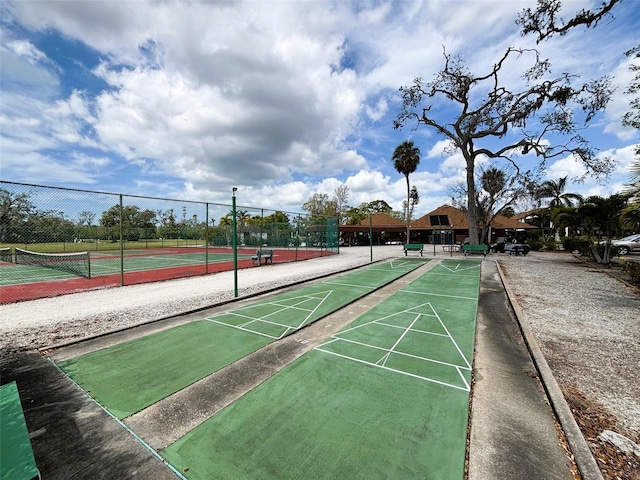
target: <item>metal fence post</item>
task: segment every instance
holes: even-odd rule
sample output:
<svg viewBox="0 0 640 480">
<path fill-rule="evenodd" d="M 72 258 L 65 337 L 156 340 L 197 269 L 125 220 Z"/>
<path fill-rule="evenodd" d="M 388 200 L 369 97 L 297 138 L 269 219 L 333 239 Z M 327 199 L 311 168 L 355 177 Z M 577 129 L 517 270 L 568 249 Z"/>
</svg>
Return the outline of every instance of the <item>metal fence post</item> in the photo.
<svg viewBox="0 0 640 480">
<path fill-rule="evenodd" d="M 233 247 L 233 253 L 234 275 L 234 296 L 238 298 L 238 280 L 237 257 L 237 235 L 236 202 L 236 195 L 237 187 L 232 187 L 232 231 L 233 239 L 232 243 Z"/>
</svg>

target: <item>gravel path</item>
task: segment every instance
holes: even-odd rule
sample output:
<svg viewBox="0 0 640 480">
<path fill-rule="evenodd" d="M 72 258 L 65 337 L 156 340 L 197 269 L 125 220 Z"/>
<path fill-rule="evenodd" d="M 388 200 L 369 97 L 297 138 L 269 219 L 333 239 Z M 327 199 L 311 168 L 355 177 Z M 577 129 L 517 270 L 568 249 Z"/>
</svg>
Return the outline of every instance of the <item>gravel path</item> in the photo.
<svg viewBox="0 0 640 480">
<path fill-rule="evenodd" d="M 533 252 L 526 257 L 500 256 L 499 262 L 523 312 L 524 318 L 535 336 L 562 390 L 575 387 L 588 398 L 601 404 L 637 439 L 640 435 L 640 384 L 638 377 L 640 366 L 640 289 L 632 287 L 609 275 L 605 269 L 565 253 L 545 253 Z"/>
<path fill-rule="evenodd" d="M 624 426 L 636 435 L 640 435 L 640 383 L 637 379 L 640 361 L 640 291 L 611 277 L 604 271 L 567 254 L 533 252 L 524 258 L 498 254 L 490 257 L 499 261 L 524 313 L 525 317 L 561 387 L 574 387 L 605 406 Z M 233 298 L 233 272 L 225 272 L 207 276 L 81 293 L 0 306 L 0 356 L 19 349 L 43 347 L 95 335 L 221 302 Z M 239 270 L 238 275 L 239 295 L 244 296 L 279 286 L 369 263 L 371 258 L 370 247 L 342 248 L 340 255 L 293 263 Z M 373 249 L 374 261 L 403 255 L 401 246 L 381 246 Z"/>
<path fill-rule="evenodd" d="M 234 286 L 233 272 L 229 271 L 205 276 L 85 292 L 0 306 L 0 356 L 19 349 L 44 347 L 96 335 L 204 307 L 234 298 L 233 292 Z M 371 262 L 371 249 L 367 247 L 341 248 L 341 254 L 293 263 L 286 263 L 238 270 L 238 295 L 242 297 L 295 282 L 367 264 Z M 375 247 L 373 260 L 394 258 L 402 254 L 402 246 Z"/>
</svg>

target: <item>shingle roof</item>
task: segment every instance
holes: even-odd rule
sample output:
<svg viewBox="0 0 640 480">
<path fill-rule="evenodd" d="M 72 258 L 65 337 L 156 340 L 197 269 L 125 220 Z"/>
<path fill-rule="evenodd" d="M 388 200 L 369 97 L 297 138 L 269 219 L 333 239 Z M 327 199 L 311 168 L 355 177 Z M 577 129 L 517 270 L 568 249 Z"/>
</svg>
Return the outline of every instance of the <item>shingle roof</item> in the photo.
<svg viewBox="0 0 640 480">
<path fill-rule="evenodd" d="M 393 217 L 385 213 L 378 212 L 371 215 L 371 222 L 372 226 L 377 227 L 391 226 L 395 227 L 400 226 L 407 226 L 404 222 Z M 360 225 L 365 226 L 369 226 L 369 218 L 367 217 L 360 222 Z"/>
<path fill-rule="evenodd" d="M 411 230 L 428 229 L 436 229 L 446 227 L 443 225 L 431 225 L 431 217 L 438 215 L 446 215 L 449 220 L 449 229 L 469 229 L 467 217 L 464 211 L 449 205 L 445 204 L 432 211 L 416 220 L 411 222 Z M 518 229 L 537 228 L 533 226 L 519 221 L 515 219 L 499 215 L 494 218 L 492 222 L 492 228 Z"/>
</svg>

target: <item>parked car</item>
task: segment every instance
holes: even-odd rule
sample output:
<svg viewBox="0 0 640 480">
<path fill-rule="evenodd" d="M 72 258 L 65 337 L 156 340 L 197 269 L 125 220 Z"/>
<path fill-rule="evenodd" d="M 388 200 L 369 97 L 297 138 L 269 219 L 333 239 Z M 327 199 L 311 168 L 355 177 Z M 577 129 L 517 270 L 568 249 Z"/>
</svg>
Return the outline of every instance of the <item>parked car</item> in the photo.
<svg viewBox="0 0 640 480">
<path fill-rule="evenodd" d="M 530 252 L 530 245 L 522 243 L 516 243 L 514 239 L 510 241 L 503 237 L 499 237 L 496 242 L 490 246 L 492 252 L 505 253 L 520 255 L 520 254 L 525 255 Z"/>
<path fill-rule="evenodd" d="M 640 252 L 640 234 L 635 234 L 623 238 L 618 240 L 615 240 L 611 242 L 613 246 L 617 247 L 618 253 L 620 255 L 625 255 L 633 251 Z"/>
<path fill-rule="evenodd" d="M 507 240 L 505 237 L 499 237 L 495 243 L 490 245 L 491 251 L 495 253 L 499 252 L 500 253 L 504 253 Z"/>
<path fill-rule="evenodd" d="M 521 255 L 525 256 L 530 252 L 530 247 L 528 244 L 508 243 L 504 245 L 504 252 L 512 255 Z"/>
</svg>

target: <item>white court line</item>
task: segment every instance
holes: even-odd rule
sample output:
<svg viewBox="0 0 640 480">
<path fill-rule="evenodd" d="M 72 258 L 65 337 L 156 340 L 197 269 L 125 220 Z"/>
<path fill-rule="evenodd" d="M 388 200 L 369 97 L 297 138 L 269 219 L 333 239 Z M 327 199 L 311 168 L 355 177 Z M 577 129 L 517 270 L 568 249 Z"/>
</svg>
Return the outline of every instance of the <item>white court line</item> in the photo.
<svg viewBox="0 0 640 480">
<path fill-rule="evenodd" d="M 431 270 L 433 271 L 429 271 L 430 275 L 434 275 L 445 276 L 451 278 L 451 273 L 452 273 L 457 274 L 458 277 L 462 276 L 465 277 L 474 278 L 476 274 L 471 275 L 461 274 L 462 270 L 457 271 L 459 272 L 452 271 L 449 273 L 444 273 L 435 271 Z"/>
<path fill-rule="evenodd" d="M 470 386 L 463 374 L 461 370 L 461 368 L 457 368 L 458 373 L 463 383 L 465 384 L 467 391 L 470 391 Z"/>
<path fill-rule="evenodd" d="M 418 329 L 412 329 L 413 333 L 414 332 L 436 336 L 448 337 L 447 336 L 447 335 L 440 333 L 432 332 L 424 330 Z M 382 322 L 376 322 L 376 324 L 392 328 L 402 329 L 406 328 L 401 326 L 386 323 Z M 424 314 L 422 315 L 430 317 L 433 315 L 429 315 Z"/>
<path fill-rule="evenodd" d="M 211 322 L 219 324 L 223 326 L 229 327 L 237 329 L 251 333 L 267 337 L 274 340 L 278 339 L 280 337 L 277 337 L 260 332 L 249 329 L 244 328 L 220 322 L 214 319 L 206 319 Z"/>
<path fill-rule="evenodd" d="M 290 310 L 300 310 L 306 312 L 310 312 L 314 311 L 309 309 L 299 308 L 297 305 L 307 302 L 310 298 L 305 298 L 297 303 L 290 305 L 281 305 L 277 303 L 273 302 L 257 305 L 262 306 L 267 305 L 280 307 L 280 309 L 270 313 L 264 315 L 259 317 L 253 317 L 248 315 L 238 314 L 234 310 L 227 312 L 222 313 L 210 318 L 225 316 L 235 316 L 247 318 L 261 321 L 271 316 L 282 313 L 283 311 Z M 312 299 L 319 300 L 314 298 Z"/>
<path fill-rule="evenodd" d="M 395 268 L 399 268 L 407 266 L 412 266 L 412 268 L 415 264 L 415 263 L 405 260 L 392 260 L 387 263 L 381 265 L 389 265 L 392 269 Z M 380 269 L 380 267 L 374 267 L 371 269 Z M 423 263 L 427 263 L 426 261 Z"/>
<path fill-rule="evenodd" d="M 329 353 L 336 353 L 332 352 L 326 351 L 321 348 L 333 343 L 339 342 L 340 341 L 369 348 L 386 352 L 394 353 L 394 354 L 419 360 L 458 369 L 466 370 L 470 371 L 471 369 L 463 365 L 459 365 L 439 360 L 399 351 L 391 352 L 387 349 L 382 347 L 361 342 L 354 340 L 336 337 L 329 341 L 319 345 L 314 349 Z M 344 354 L 339 354 L 345 358 L 351 358 L 357 361 L 357 357 L 350 357 Z M 371 365 L 378 365 L 378 363 L 374 364 Z"/>
<path fill-rule="evenodd" d="M 450 387 L 470 392 L 470 386 L 464 375 L 463 371 L 471 371 L 471 365 L 446 326 L 431 304 L 425 303 L 408 309 L 385 316 L 380 318 L 339 332 L 331 336 L 332 339 L 319 345 L 313 349 L 376 367 Z M 394 350 L 399 344 L 408 332 L 417 332 L 423 334 L 430 334 L 448 338 L 456 349 L 465 365 L 456 365 L 451 363 Z M 392 353 L 398 355 L 433 363 L 456 369 L 458 375 L 465 386 L 465 388 L 423 376 L 387 367 L 386 363 Z M 402 333 L 390 349 L 385 348 L 341 337 L 342 334 L 352 331 L 364 326 L 373 325 L 371 324 L 402 329 Z M 330 351 L 322 348 L 339 341 L 341 341 L 368 348 L 385 352 L 383 356 L 374 363 L 347 355 Z M 417 330 L 412 328 L 422 316 L 437 318 L 446 334 Z M 417 315 L 408 327 L 401 327 L 380 321 L 405 313 L 412 313 Z M 416 312 L 416 309 L 420 309 L 427 305 L 434 314 Z"/>
<path fill-rule="evenodd" d="M 361 285 L 351 284 L 333 281 L 328 281 L 324 282 L 324 283 L 332 285 L 344 286 L 348 287 L 359 288 L 369 289 L 374 288 L 374 287 L 367 285 Z"/>
<path fill-rule="evenodd" d="M 258 305 L 250 305 L 242 309 L 254 308 L 257 306 L 276 306 L 281 307 L 280 309 L 265 315 L 258 317 L 254 317 L 242 314 L 234 310 L 227 312 L 223 312 L 212 317 L 206 318 L 206 320 L 225 326 L 242 330 L 275 339 L 280 339 L 292 330 L 296 330 L 300 328 L 317 309 L 330 295 L 334 291 L 330 290 L 325 292 L 325 296 L 320 299 L 311 295 L 307 295 L 290 298 L 291 299 L 302 299 L 292 305 L 286 305 L 276 302 L 269 302 Z M 279 314 L 288 310 L 297 310 L 309 313 L 303 322 L 297 327 L 267 320 L 268 317 Z M 246 328 L 246 326 L 258 322 L 265 323 L 285 329 L 281 335 L 277 337 L 254 330 Z M 231 316 L 248 319 L 249 321 L 239 325 L 224 322 L 218 319 L 227 316 Z M 319 304 L 313 309 L 308 309 L 300 308 L 297 306 L 310 300 L 321 300 Z"/>
<path fill-rule="evenodd" d="M 448 329 L 437 313 L 433 307 L 432 308 L 432 309 L 440 322 L 442 326 L 458 351 L 460 355 L 464 360 L 468 368 L 471 369 L 471 365 L 453 337 L 450 333 Z"/>
<path fill-rule="evenodd" d="M 476 269 L 480 268 L 480 264 L 476 265 L 472 265 L 467 267 L 461 268 L 459 268 L 461 264 L 459 262 L 454 269 L 452 269 L 447 266 L 441 263 L 438 265 L 452 273 L 463 272 L 469 270 Z"/>
<path fill-rule="evenodd" d="M 401 336 L 397 339 L 395 343 L 389 350 L 377 363 L 382 362 L 381 365 L 384 366 L 390 354 L 394 352 L 397 346 L 411 329 L 416 322 L 421 318 L 421 314 L 417 314 L 411 324 L 406 328 L 404 330 Z"/>
<path fill-rule="evenodd" d="M 463 391 L 468 392 L 470 391 L 468 387 L 466 388 L 433 379 L 428 377 L 424 377 L 419 375 L 408 372 L 402 371 L 388 367 L 371 363 L 364 360 L 359 359 L 350 357 L 340 354 L 320 349 L 317 347 L 314 349 L 333 355 L 351 360 L 371 366 L 384 369 L 392 372 L 397 373 L 411 377 L 438 384 L 448 387 Z"/>
<path fill-rule="evenodd" d="M 309 314 L 304 320 L 304 321 L 300 323 L 296 329 L 298 329 L 302 327 L 308 320 L 317 310 L 333 292 L 333 290 L 329 290 L 327 294 Z M 283 334 L 280 338 L 282 338 Z"/>
<path fill-rule="evenodd" d="M 425 292 L 408 290 L 402 289 L 404 290 L 400 290 L 396 293 L 403 293 L 416 294 L 428 296 L 430 295 L 433 296 L 452 298 L 459 299 L 477 301 L 477 297 L 467 297 L 451 295 L 431 293 L 429 292 Z"/>
</svg>

